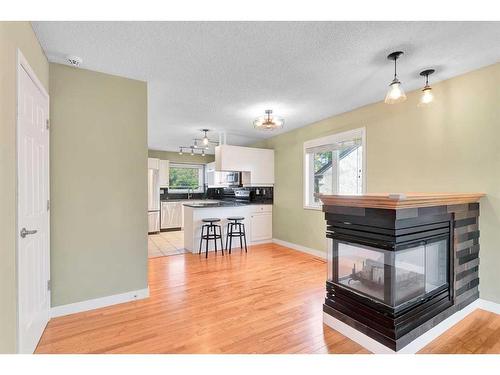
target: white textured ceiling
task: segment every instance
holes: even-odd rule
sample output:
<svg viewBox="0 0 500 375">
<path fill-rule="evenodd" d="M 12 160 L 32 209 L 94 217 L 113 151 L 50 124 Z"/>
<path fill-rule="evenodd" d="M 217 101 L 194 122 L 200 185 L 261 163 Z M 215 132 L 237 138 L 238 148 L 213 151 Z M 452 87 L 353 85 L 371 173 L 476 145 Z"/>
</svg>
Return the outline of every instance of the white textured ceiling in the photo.
<svg viewBox="0 0 500 375">
<path fill-rule="evenodd" d="M 82 68 L 148 81 L 148 142 L 150 148 L 168 150 L 191 144 L 193 138 L 201 135 L 198 129 L 207 128 L 216 131 L 227 131 L 227 143 L 243 145 L 340 113 L 383 99 L 393 73 L 393 67 L 385 56 L 396 49 L 406 53 L 398 62 L 398 74 L 406 91 L 422 87 L 423 81 L 418 73 L 425 68 L 433 67 L 438 71 L 430 78 L 432 83 L 500 61 L 500 22 L 33 22 L 33 27 L 50 61 L 62 63 L 65 55 L 76 55 L 83 59 Z M 269 108 L 285 119 L 285 127 L 278 132 L 263 132 L 252 129 L 252 120 Z"/>
</svg>

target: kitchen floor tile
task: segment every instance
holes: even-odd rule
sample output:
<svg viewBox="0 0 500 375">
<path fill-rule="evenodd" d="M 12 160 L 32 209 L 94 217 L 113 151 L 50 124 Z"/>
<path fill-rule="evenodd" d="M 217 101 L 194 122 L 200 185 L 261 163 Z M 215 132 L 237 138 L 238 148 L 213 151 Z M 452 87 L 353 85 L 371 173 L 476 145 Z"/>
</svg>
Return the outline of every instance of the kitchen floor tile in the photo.
<svg viewBox="0 0 500 375">
<path fill-rule="evenodd" d="M 177 255 L 186 253 L 186 250 L 184 248 L 184 231 L 170 231 L 168 232 L 161 232 L 156 234 L 152 234 L 148 236 L 148 257 L 151 258 L 160 256 L 164 256 Z"/>
</svg>

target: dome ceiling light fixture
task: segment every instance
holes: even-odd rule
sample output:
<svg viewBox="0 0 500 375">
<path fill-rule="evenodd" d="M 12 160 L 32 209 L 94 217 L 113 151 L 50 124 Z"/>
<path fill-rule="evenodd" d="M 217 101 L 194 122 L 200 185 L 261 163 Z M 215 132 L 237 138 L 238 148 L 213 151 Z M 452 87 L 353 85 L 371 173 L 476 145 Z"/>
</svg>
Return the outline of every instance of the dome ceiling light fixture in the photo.
<svg viewBox="0 0 500 375">
<path fill-rule="evenodd" d="M 420 76 L 425 76 L 426 78 L 425 86 L 422 90 L 422 92 L 418 106 L 426 106 L 432 103 L 434 99 L 434 95 L 428 81 L 429 75 L 433 74 L 436 71 L 433 69 L 428 69 L 421 72 L 420 71 Z"/>
<path fill-rule="evenodd" d="M 397 77 L 397 60 L 405 53 L 401 51 L 395 51 L 388 55 L 387 58 L 394 61 L 394 77 L 392 81 L 389 86 L 389 89 L 385 98 L 385 104 L 394 104 L 404 102 L 407 98 L 401 85 L 401 83 Z"/>
<path fill-rule="evenodd" d="M 275 116 L 272 115 L 273 110 L 266 110 L 264 116 L 261 116 L 254 120 L 253 124 L 255 129 L 262 130 L 271 130 L 280 129 L 283 127 L 284 123 L 284 119 L 279 117 Z"/>
</svg>

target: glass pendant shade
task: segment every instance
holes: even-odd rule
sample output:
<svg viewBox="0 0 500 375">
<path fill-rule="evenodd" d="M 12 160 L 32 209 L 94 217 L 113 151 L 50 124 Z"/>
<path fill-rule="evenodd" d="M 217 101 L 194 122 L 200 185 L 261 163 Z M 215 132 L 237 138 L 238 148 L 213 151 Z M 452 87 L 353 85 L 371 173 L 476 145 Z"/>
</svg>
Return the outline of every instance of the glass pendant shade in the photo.
<svg viewBox="0 0 500 375">
<path fill-rule="evenodd" d="M 202 130 L 204 133 L 204 138 L 203 136 L 202 141 L 203 145 L 207 146 L 209 143 L 209 139 L 207 135 L 207 131 L 208 133 L 209 129 L 202 129 Z"/>
<path fill-rule="evenodd" d="M 430 86 L 426 86 L 422 91 L 421 98 L 420 96 L 419 106 L 425 106 L 431 104 L 434 100 L 434 95 Z"/>
<path fill-rule="evenodd" d="M 404 102 L 407 98 L 400 81 L 396 78 L 390 83 L 389 88 L 385 98 L 385 103 L 388 104 L 394 104 Z"/>
<path fill-rule="evenodd" d="M 271 110 L 267 110 L 265 111 L 266 115 L 262 116 L 253 121 L 254 128 L 261 130 L 273 130 L 282 128 L 284 124 L 284 119 L 281 118 L 276 116 L 273 116 Z"/>
<path fill-rule="evenodd" d="M 421 96 L 418 105 L 419 107 L 426 106 L 430 104 L 434 101 L 434 95 L 432 91 L 432 89 L 429 84 L 429 75 L 431 75 L 436 71 L 433 69 L 427 69 L 421 72 L 420 71 L 420 75 L 426 78 L 425 85 L 423 89 L 422 90 Z"/>
</svg>

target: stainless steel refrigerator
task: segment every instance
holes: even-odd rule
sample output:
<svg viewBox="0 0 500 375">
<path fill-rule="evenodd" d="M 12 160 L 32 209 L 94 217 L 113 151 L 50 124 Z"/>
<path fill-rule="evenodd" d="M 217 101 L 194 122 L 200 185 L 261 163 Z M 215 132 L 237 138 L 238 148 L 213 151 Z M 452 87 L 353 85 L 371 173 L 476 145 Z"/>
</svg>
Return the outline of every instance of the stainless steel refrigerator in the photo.
<svg viewBox="0 0 500 375">
<path fill-rule="evenodd" d="M 150 168 L 148 170 L 148 233 L 160 232 L 160 198 L 159 175 L 159 170 Z"/>
</svg>

